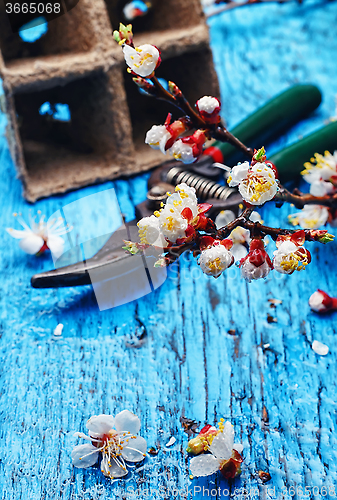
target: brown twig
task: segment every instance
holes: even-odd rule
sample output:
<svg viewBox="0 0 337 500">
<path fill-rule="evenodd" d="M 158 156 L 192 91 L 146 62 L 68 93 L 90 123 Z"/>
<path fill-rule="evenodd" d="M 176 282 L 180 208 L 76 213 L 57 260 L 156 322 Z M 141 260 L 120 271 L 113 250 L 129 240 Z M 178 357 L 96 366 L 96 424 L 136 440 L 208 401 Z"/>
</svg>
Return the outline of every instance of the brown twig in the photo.
<svg viewBox="0 0 337 500">
<path fill-rule="evenodd" d="M 177 107 L 184 113 L 190 117 L 192 121 L 195 128 L 199 128 L 208 129 L 208 126 L 198 113 L 191 106 L 180 90 L 177 95 L 173 95 L 169 92 L 161 85 L 156 76 L 152 76 L 151 79 L 158 93 L 157 98 L 165 100 Z"/>
<path fill-rule="evenodd" d="M 245 145 L 237 138 L 226 129 L 223 125 L 219 125 L 213 133 L 212 131 L 212 137 L 217 140 L 223 142 L 227 142 L 232 145 L 237 149 L 241 151 L 247 156 L 251 158 L 252 158 L 254 154 L 254 150 L 251 148 L 249 148 Z"/>
<path fill-rule="evenodd" d="M 314 196 L 310 194 L 299 194 L 295 191 L 293 194 L 281 185 L 280 188 L 274 199 L 276 201 L 285 202 L 294 204 L 296 208 L 301 209 L 306 205 L 320 205 L 333 208 L 337 208 L 337 194 L 331 195 L 327 195 L 319 197 Z"/>
</svg>

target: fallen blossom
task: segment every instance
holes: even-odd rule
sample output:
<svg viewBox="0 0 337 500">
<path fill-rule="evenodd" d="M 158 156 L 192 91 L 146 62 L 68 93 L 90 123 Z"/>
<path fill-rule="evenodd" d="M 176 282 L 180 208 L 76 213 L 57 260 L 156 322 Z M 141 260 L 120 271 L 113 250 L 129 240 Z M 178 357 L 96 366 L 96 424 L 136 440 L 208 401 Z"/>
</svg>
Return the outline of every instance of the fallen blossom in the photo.
<svg viewBox="0 0 337 500">
<path fill-rule="evenodd" d="M 314 351 L 316 353 L 323 356 L 327 355 L 329 351 L 329 347 L 326 345 L 316 340 L 314 340 L 312 344 L 312 348 Z"/>
<path fill-rule="evenodd" d="M 53 332 L 55 336 L 61 336 L 62 334 L 62 333 L 64 326 L 61 322 L 60 324 L 58 324 L 54 330 L 54 332 Z"/>
<path fill-rule="evenodd" d="M 33 255 L 39 255 L 48 250 L 50 250 L 55 258 L 59 258 L 63 252 L 65 242 L 61 236 L 72 230 L 72 228 L 64 224 L 64 220 L 62 217 L 49 219 L 46 223 L 45 220 L 45 215 L 41 215 L 41 211 L 38 211 L 38 220 L 29 214 L 29 226 L 24 220 L 21 215 L 13 214 L 24 229 L 20 230 L 9 228 L 5 229 L 12 237 L 19 240 L 19 247 L 28 254 Z"/>
<path fill-rule="evenodd" d="M 225 478 L 229 479 L 238 476 L 241 472 L 241 464 L 243 461 L 241 454 L 243 448 L 241 444 L 234 444 L 234 429 L 230 422 L 224 422 L 224 419 L 220 419 L 219 430 L 217 434 L 209 436 L 207 442 L 203 447 L 203 451 L 208 451 L 211 453 L 203 453 L 192 458 L 190 462 L 190 469 L 193 476 L 198 477 L 202 477 L 212 475 L 219 470 Z"/>
<path fill-rule="evenodd" d="M 208 424 L 201 429 L 198 435 L 189 440 L 187 449 L 186 450 L 189 454 L 197 455 L 207 450 L 211 443 L 214 436 L 218 434 L 221 431 L 215 427 Z"/>
<path fill-rule="evenodd" d="M 330 297 L 327 293 L 319 289 L 313 293 L 310 297 L 308 302 L 311 309 L 316 312 L 321 314 L 332 311 L 337 309 L 337 298 Z"/>
<path fill-rule="evenodd" d="M 176 440 L 176 439 L 173 435 L 166 444 L 166 447 L 169 447 L 175 444 Z"/>
<path fill-rule="evenodd" d="M 88 440 L 90 443 L 75 446 L 71 454 L 73 465 L 78 468 L 87 468 L 93 465 L 98 461 L 100 454 L 102 455 L 101 466 L 101 472 L 111 479 L 123 477 L 128 474 L 127 462 L 140 462 L 146 457 L 147 444 L 145 439 L 137 435 L 140 429 L 140 421 L 138 417 L 128 410 L 124 410 L 115 416 L 103 414 L 91 417 L 87 422 L 86 426 L 89 432 L 89 436 L 79 432 L 75 433 L 75 436 Z"/>
</svg>

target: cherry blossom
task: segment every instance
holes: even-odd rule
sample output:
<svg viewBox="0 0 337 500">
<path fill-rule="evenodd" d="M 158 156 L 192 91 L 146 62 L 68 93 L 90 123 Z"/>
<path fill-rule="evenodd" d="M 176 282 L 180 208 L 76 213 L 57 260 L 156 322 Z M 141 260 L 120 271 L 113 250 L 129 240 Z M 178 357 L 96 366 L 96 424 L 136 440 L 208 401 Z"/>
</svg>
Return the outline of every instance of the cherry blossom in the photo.
<svg viewBox="0 0 337 500">
<path fill-rule="evenodd" d="M 220 121 L 219 113 L 221 108 L 221 104 L 218 98 L 210 96 L 205 96 L 201 98 L 196 102 L 196 107 L 201 117 L 208 123 L 216 123 Z"/>
<path fill-rule="evenodd" d="M 218 240 L 214 240 L 213 243 L 203 250 L 202 251 L 199 258 L 199 264 L 203 272 L 207 275 L 217 278 L 229 267 L 234 263 L 234 257 L 229 249 L 233 245 L 231 241 L 226 239 L 221 241 Z M 210 237 L 204 237 L 205 239 Z"/>
<path fill-rule="evenodd" d="M 153 74 L 155 70 L 159 65 L 161 61 L 160 55 L 160 51 L 154 46 L 149 44 L 145 44 L 135 48 L 125 43 L 123 47 L 123 52 L 126 64 L 127 64 L 132 72 L 142 77 L 148 77 Z"/>
<path fill-rule="evenodd" d="M 100 454 L 102 455 L 101 466 L 101 470 L 103 474 L 111 479 L 123 477 L 128 474 L 127 462 L 140 462 L 146 457 L 147 444 L 145 439 L 137 435 L 140 429 L 140 421 L 138 417 L 128 410 L 124 410 L 115 416 L 103 414 L 91 417 L 88 421 L 86 425 L 89 432 L 88 436 L 79 432 L 75 433 L 75 436 L 88 440 L 90 443 L 75 446 L 71 454 L 73 465 L 78 468 L 87 468 L 93 465 L 98 461 Z"/>
<path fill-rule="evenodd" d="M 309 301 L 309 305 L 312 310 L 316 312 L 321 314 L 332 311 L 337 309 L 337 298 L 332 297 L 322 290 L 319 289 L 310 296 Z"/>
<path fill-rule="evenodd" d="M 302 246 L 305 240 L 305 234 L 303 230 L 295 232 L 293 235 L 282 236 L 278 236 L 276 243 L 277 249 L 274 253 L 273 264 L 275 270 L 283 274 L 292 274 L 295 270 L 298 271 L 304 270 L 311 260 L 310 252 Z"/>
<path fill-rule="evenodd" d="M 41 215 L 41 211 L 38 211 L 38 217 L 29 215 L 29 226 L 24 220 L 21 215 L 15 214 L 14 215 L 23 228 L 23 230 L 19 230 L 11 228 L 7 228 L 6 231 L 14 238 L 19 240 L 19 247 L 28 254 L 33 255 L 39 255 L 49 249 L 55 258 L 59 258 L 63 252 L 65 242 L 61 236 L 72 230 L 72 228 L 65 224 L 63 217 L 52 218 L 45 222 L 45 215 Z"/>
<path fill-rule="evenodd" d="M 273 270 L 273 265 L 265 249 L 264 243 L 260 238 L 256 238 L 251 240 L 249 251 L 246 257 L 242 258 L 240 262 L 241 273 L 244 278 L 249 282 L 256 279 L 265 278 L 269 273 L 272 268 Z"/>
<path fill-rule="evenodd" d="M 203 150 L 203 146 L 206 140 L 206 136 L 202 130 L 197 130 L 191 135 L 177 140 L 168 151 L 175 159 L 184 163 L 188 164 L 196 162 L 202 154 Z"/>
<path fill-rule="evenodd" d="M 302 210 L 296 213 L 292 214 L 288 217 L 292 225 L 298 225 L 303 228 L 314 229 L 324 226 L 327 222 L 330 216 L 329 210 L 327 207 L 318 205 L 305 205 Z"/>
<path fill-rule="evenodd" d="M 234 429 L 230 422 L 225 422 L 221 418 L 218 433 L 209 435 L 202 451 L 208 451 L 211 453 L 206 453 L 193 457 L 190 463 L 190 469 L 193 476 L 198 477 L 202 477 L 212 475 L 219 470 L 228 479 L 233 478 L 240 474 L 241 470 L 241 464 L 243 460 L 241 455 L 243 448 L 241 444 L 234 444 Z"/>
<path fill-rule="evenodd" d="M 153 125 L 146 135 L 145 142 L 147 144 L 154 149 L 160 149 L 164 155 L 166 152 L 174 143 L 178 136 L 185 132 L 186 128 L 186 124 L 182 120 L 177 120 L 171 123 L 172 114 L 168 114 L 164 125 Z"/>
<path fill-rule="evenodd" d="M 278 190 L 278 186 L 273 169 L 270 166 L 263 162 L 257 162 L 253 165 L 246 162 L 233 167 L 230 175 L 227 180 L 230 187 L 239 186 L 239 191 L 243 199 L 252 205 L 261 205 L 274 198 Z"/>
</svg>

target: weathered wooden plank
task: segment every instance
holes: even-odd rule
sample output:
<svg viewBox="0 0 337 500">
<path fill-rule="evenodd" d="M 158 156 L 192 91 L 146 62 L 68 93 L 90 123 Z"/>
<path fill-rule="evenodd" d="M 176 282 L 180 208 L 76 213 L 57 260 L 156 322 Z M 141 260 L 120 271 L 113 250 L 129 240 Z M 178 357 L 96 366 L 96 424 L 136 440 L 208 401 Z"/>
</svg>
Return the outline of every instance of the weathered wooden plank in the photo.
<svg viewBox="0 0 337 500">
<path fill-rule="evenodd" d="M 335 263 L 337 255 L 337 245 L 320 246 L 308 245 L 313 251 L 314 263 L 303 273 L 287 277 L 275 274 L 265 281 L 247 285 L 238 279 L 239 271 L 234 267 L 222 278 L 215 280 L 202 275 L 194 260 L 186 255 L 171 269 L 163 286 L 150 295 L 112 310 L 99 312 L 91 287 L 53 290 L 32 290 L 29 284 L 30 275 L 52 266 L 48 256 L 38 259 L 24 255 L 5 233 L 0 241 L 0 265 L 2 278 L 1 311 L 1 498 L 8 500 L 70 499 L 75 500 L 122 498 L 179 498 L 173 493 L 158 488 L 202 487 L 228 489 L 233 498 L 240 498 L 234 488 L 246 487 L 252 498 L 292 498 L 290 493 L 282 494 L 284 486 L 333 487 L 337 483 L 336 420 L 336 316 L 321 318 L 311 313 L 306 300 L 318 286 L 336 293 Z M 219 16 L 210 22 L 214 54 L 222 89 L 224 115 L 231 126 L 277 92 L 298 81 L 310 81 L 319 85 L 324 92 L 323 106 L 314 116 L 296 127 L 273 145 L 271 151 L 318 127 L 334 111 L 335 71 L 337 3 L 303 5 L 255 6 Z M 128 479 L 112 484 L 97 469 L 73 470 L 69 454 L 75 442 L 73 431 L 85 429 L 86 418 L 101 412 L 114 413 L 126 407 L 134 411 L 142 418 L 142 433 L 150 445 L 162 447 L 157 457 L 148 457 L 143 468 Z M 187 438 L 178 421 L 182 413 L 201 422 L 212 422 L 223 416 L 234 423 L 238 439 L 245 445 L 243 474 L 231 485 L 219 478 L 190 481 L 186 453 Z M 144 199 L 147 175 L 126 181 L 122 180 L 41 201 L 33 207 L 49 215 L 80 198 L 114 187 L 123 213 L 128 221 L 134 217 L 134 205 Z M 21 186 L 15 175 L 3 135 L 0 142 L 2 203 L 2 227 L 13 225 L 12 211 L 21 211 L 25 216 L 30 208 L 21 198 Z M 84 207 L 73 233 L 74 239 L 104 234 L 110 215 L 100 204 Z M 284 223 L 291 207 L 261 211 L 264 220 L 271 224 Z M 327 357 L 320 357 L 310 349 L 313 338 L 326 343 L 331 349 Z M 272 481 L 262 487 L 255 475 L 259 469 L 270 470 Z M 63 336 L 56 338 L 52 332 L 60 321 L 64 324 Z M 170 448 L 164 447 L 172 434 L 178 441 Z M 268 301 L 272 297 L 283 302 L 273 309 Z M 268 315 L 277 319 L 276 323 L 268 323 Z M 275 494 L 268 495 L 267 488 L 275 488 Z"/>
</svg>

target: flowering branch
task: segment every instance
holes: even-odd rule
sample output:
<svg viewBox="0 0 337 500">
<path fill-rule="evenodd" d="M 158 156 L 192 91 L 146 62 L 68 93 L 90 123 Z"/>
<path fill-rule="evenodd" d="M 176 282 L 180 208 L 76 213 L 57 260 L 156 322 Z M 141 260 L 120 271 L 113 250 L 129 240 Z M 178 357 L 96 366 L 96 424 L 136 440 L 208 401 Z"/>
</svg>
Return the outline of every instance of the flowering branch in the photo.
<svg viewBox="0 0 337 500">
<path fill-rule="evenodd" d="M 298 208 L 318 204 L 334 209 L 337 204 L 337 193 L 333 195 L 337 178 L 337 157 L 333 167 L 319 164 L 320 158 L 315 156 L 316 166 L 307 163 L 305 173 L 316 189 L 309 194 L 291 193 L 279 183 L 276 167 L 268 160 L 264 148 L 252 151 L 222 126 L 220 115 L 221 103 L 216 97 L 204 96 L 192 107 L 176 84 L 169 81 L 167 90 L 156 77 L 155 71 L 161 63 L 160 52 L 155 46 L 146 44 L 136 48 L 133 43 L 132 26 L 121 26 L 118 32 L 114 32 L 115 39 L 122 46 L 129 73 L 134 74 L 134 82 L 149 94 L 172 104 L 183 112 L 184 116 L 172 122 L 171 112 L 163 125 L 153 125 L 146 135 L 145 144 L 187 164 L 196 162 L 202 154 L 206 140 L 213 138 L 233 145 L 251 160 L 232 167 L 222 166 L 230 172 L 227 182 L 231 188 L 236 186 L 247 207 L 239 217 L 232 216 L 222 224 L 212 220 L 206 215 L 212 205 L 206 203 L 198 204 L 195 189 L 183 183 L 177 186 L 174 194 L 168 193 L 167 201 L 152 216 L 141 219 L 138 223 L 140 243 L 126 242 L 125 249 L 133 254 L 144 251 L 149 246 L 156 247 L 161 255 L 154 266 L 158 267 L 172 264 L 184 251 L 192 251 L 204 273 L 217 278 L 237 260 L 246 281 L 266 277 L 272 269 L 287 275 L 304 269 L 311 261 L 310 252 L 303 247 L 305 241 L 331 242 L 334 238 L 325 230 L 318 230 L 312 225 L 306 230 L 275 228 L 263 225 L 254 212 L 254 206 L 261 206 L 270 201 L 293 203 Z M 263 239 L 268 235 L 275 241 L 277 249 L 271 259 L 266 251 Z"/>
<path fill-rule="evenodd" d="M 333 208 L 337 208 L 337 194 L 321 196 L 316 196 L 309 194 L 298 194 L 289 192 L 287 189 L 280 185 L 279 190 L 275 197 L 275 201 L 278 201 L 292 203 L 296 208 L 301 209 L 306 205 L 319 205 Z"/>
</svg>

